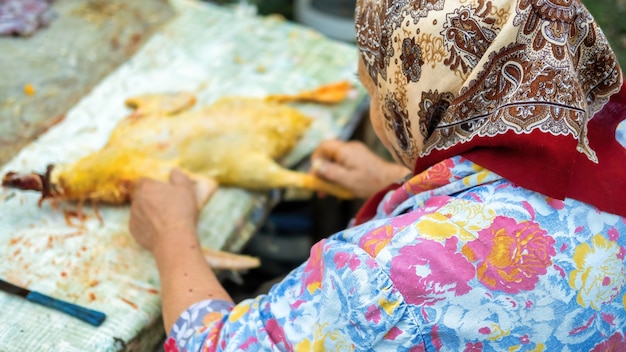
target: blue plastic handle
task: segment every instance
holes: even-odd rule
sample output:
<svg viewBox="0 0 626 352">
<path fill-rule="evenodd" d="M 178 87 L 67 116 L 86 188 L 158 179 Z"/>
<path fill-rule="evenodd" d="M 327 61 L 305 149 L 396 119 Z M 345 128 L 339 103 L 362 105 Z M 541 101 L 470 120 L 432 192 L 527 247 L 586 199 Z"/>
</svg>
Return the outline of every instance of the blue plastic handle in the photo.
<svg viewBox="0 0 626 352">
<path fill-rule="evenodd" d="M 32 291 L 26 296 L 26 299 L 32 302 L 40 304 L 53 309 L 58 310 L 79 319 L 96 327 L 102 324 L 106 317 L 104 313 L 92 310 L 66 302 Z"/>
</svg>

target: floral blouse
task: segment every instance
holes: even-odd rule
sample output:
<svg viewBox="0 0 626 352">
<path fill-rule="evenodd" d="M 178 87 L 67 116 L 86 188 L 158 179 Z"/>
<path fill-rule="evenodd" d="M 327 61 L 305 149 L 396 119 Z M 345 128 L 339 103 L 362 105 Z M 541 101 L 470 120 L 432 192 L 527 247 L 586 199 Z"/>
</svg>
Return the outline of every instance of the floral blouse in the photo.
<svg viewBox="0 0 626 352">
<path fill-rule="evenodd" d="M 461 157 L 455 157 L 444 161 L 411 179 L 400 188 L 387 194 L 379 206 L 376 218 L 362 225 L 345 230 L 315 244 L 307 261 L 272 288 L 268 294 L 233 305 L 224 301 L 210 300 L 195 304 L 180 316 L 166 340 L 166 351 L 341 351 L 345 350 L 378 351 L 626 351 L 626 262 L 626 220 L 571 199 L 558 200 L 521 188 Z"/>
</svg>

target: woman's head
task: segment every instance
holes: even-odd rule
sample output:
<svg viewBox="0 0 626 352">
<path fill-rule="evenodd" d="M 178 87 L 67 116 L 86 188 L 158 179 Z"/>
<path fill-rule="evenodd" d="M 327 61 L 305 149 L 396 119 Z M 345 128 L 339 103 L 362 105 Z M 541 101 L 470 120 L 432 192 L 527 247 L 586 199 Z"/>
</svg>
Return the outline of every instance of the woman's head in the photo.
<svg viewBox="0 0 626 352">
<path fill-rule="evenodd" d="M 587 141 L 587 122 L 621 86 L 621 73 L 614 55 L 592 17 L 578 0 L 357 0 L 356 27 L 362 74 L 372 97 L 373 122 L 378 134 L 393 154 L 408 167 L 414 167 L 419 159 L 425 159 L 422 168 L 443 158 L 478 147 L 499 147 L 512 148 L 552 137 L 563 137 L 568 147 L 597 163 L 597 157 Z"/>
<path fill-rule="evenodd" d="M 369 109 L 370 121 L 375 132 L 379 139 L 383 144 L 392 154 L 392 155 L 397 162 L 404 163 L 395 152 L 395 149 L 386 133 L 385 123 L 386 119 L 383 115 L 382 107 L 380 103 L 379 90 L 376 84 L 370 76 L 365 65 L 361 59 L 359 59 L 358 68 L 358 74 L 359 78 L 370 97 L 370 107 Z"/>
<path fill-rule="evenodd" d="M 554 198 L 574 198 L 594 205 L 602 210 L 626 216 L 626 150 L 615 140 L 615 130 L 618 123 L 626 118 L 626 89 L 621 89 L 622 75 L 615 56 L 598 26 L 579 0 L 357 0 L 356 13 L 357 44 L 360 51 L 361 76 L 372 96 L 372 119 L 378 134 L 395 157 L 417 173 L 448 157 L 461 155 L 521 186 Z"/>
</svg>

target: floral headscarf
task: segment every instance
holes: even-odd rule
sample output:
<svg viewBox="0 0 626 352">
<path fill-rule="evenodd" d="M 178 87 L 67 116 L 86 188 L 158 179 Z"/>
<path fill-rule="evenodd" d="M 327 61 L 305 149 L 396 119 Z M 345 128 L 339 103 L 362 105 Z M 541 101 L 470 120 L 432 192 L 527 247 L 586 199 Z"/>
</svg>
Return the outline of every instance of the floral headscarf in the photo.
<svg viewBox="0 0 626 352">
<path fill-rule="evenodd" d="M 520 185 L 555 198 L 571 197 L 590 203 L 606 211 L 626 215 L 626 201 L 617 199 L 616 192 L 626 193 L 626 151 L 615 139 L 615 127 L 626 115 L 626 94 L 616 94 L 622 86 L 622 73 L 608 42 L 590 14 L 578 0 L 358 0 L 356 8 L 357 41 L 363 62 L 378 89 L 378 96 L 385 121 L 384 128 L 396 157 L 418 173 L 449 156 L 462 155 Z"/>
</svg>

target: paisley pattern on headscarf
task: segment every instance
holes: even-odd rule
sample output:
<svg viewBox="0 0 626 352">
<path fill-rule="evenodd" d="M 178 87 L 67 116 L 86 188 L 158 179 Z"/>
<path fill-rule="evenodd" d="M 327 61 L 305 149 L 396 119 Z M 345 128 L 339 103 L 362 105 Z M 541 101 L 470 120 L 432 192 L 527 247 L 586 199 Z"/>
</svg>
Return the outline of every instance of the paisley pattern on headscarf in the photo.
<svg viewBox="0 0 626 352">
<path fill-rule="evenodd" d="M 570 135 L 578 140 L 577 149 L 593 161 L 597 161 L 594 151 L 589 147 L 585 130 L 587 122 L 621 86 L 621 73 L 614 55 L 592 17 L 578 0 L 422 0 L 418 1 L 362 0 L 357 2 L 357 42 L 369 73 L 378 86 L 382 99 L 387 129 L 396 150 L 407 166 L 414 166 L 417 157 L 480 137 L 492 137 L 511 131 L 520 134 L 537 130 L 555 135 Z M 409 139 L 413 133 L 420 133 L 426 138 L 423 146 L 417 146 Z M 417 96 L 406 97 L 409 92 Z"/>
<path fill-rule="evenodd" d="M 590 145 L 588 130 L 589 123 L 622 86 L 622 73 L 616 58 L 605 37 L 590 14 L 579 0 L 357 0 L 355 25 L 361 58 L 376 87 L 384 120 L 384 131 L 394 154 L 417 173 L 446 158 L 480 150 L 482 159 L 471 159 L 479 163 L 489 159 L 485 166 L 497 173 L 508 172 L 510 159 L 518 159 L 527 165 L 531 181 L 513 179 L 524 167 L 504 176 L 521 185 L 546 194 L 546 190 L 554 190 L 549 196 L 563 199 L 568 193 L 567 186 L 574 169 L 583 165 L 590 170 L 581 157 L 593 164 L 599 164 L 598 152 Z M 485 156 L 484 149 L 498 150 L 493 159 Z M 541 173 L 552 175 L 545 182 Z"/>
</svg>

